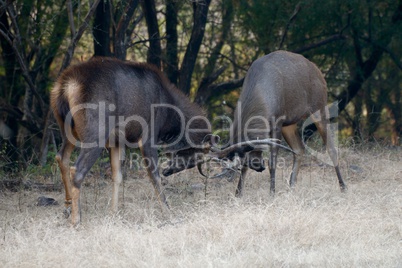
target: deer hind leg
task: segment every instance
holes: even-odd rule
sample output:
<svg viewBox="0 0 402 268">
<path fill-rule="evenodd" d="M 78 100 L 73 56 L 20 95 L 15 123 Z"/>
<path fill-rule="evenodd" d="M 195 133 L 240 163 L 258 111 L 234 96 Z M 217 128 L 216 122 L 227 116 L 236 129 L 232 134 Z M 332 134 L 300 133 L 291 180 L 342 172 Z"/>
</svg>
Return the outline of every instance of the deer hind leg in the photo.
<svg viewBox="0 0 402 268">
<path fill-rule="evenodd" d="M 65 209 L 64 213 L 67 219 L 67 217 L 69 217 L 71 210 L 71 204 L 72 200 L 71 195 L 71 187 L 70 168 L 69 166 L 71 154 L 74 148 L 74 145 L 67 140 L 67 138 L 63 137 L 63 141 L 61 149 L 59 151 L 55 157 L 59 167 L 61 174 L 61 175 L 65 190 Z"/>
<path fill-rule="evenodd" d="M 320 134 L 323 140 L 324 146 L 326 146 L 326 149 L 329 154 L 335 168 L 340 188 L 342 192 L 347 190 L 347 187 L 345 183 L 342 178 L 339 167 L 338 156 L 337 150 L 336 150 L 333 137 L 328 129 L 329 126 L 327 117 L 325 115 L 324 111 L 321 111 L 321 120 L 316 120 L 315 123 Z"/>
<path fill-rule="evenodd" d="M 118 203 L 119 187 L 122 181 L 121 163 L 122 157 L 124 150 L 119 146 L 115 147 L 111 147 L 110 150 L 110 157 L 112 172 L 113 187 L 112 202 L 112 212 L 115 213 L 118 211 Z"/>
<path fill-rule="evenodd" d="M 285 140 L 294 152 L 293 159 L 293 165 L 289 183 L 290 187 L 294 187 L 297 181 L 297 177 L 301 163 L 304 153 L 304 146 L 299 134 L 298 133 L 297 124 L 292 124 L 294 125 L 287 126 L 282 128 L 282 133 L 284 137 Z"/>
<path fill-rule="evenodd" d="M 242 197 L 243 194 L 244 182 L 248 169 L 248 167 L 247 166 L 243 166 L 242 171 L 241 169 L 241 174 L 238 182 L 235 194 L 235 196 L 239 198 Z"/>
<path fill-rule="evenodd" d="M 96 147 L 94 148 L 82 148 L 75 165 L 71 170 L 71 178 L 73 183 L 72 190 L 72 204 L 71 209 L 72 221 L 73 227 L 80 223 L 81 216 L 80 205 L 80 191 L 81 185 L 85 177 L 85 176 L 96 161 L 100 155 L 103 148 Z"/>
</svg>

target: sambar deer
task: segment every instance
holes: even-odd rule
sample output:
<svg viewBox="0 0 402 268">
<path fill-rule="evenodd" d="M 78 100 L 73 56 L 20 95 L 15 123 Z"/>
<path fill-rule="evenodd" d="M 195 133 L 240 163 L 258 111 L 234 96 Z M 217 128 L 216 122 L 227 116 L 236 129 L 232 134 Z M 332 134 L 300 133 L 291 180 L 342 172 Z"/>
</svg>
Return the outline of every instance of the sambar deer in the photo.
<svg viewBox="0 0 402 268">
<path fill-rule="evenodd" d="M 278 148 L 282 147 L 280 143 L 281 133 L 285 140 L 294 152 L 293 166 L 290 178 L 290 187 L 295 185 L 304 152 L 304 145 L 298 132 L 297 124 L 308 117 L 313 115 L 313 120 L 323 140 L 335 168 L 341 190 L 346 190 L 346 185 L 343 180 L 339 169 L 338 158 L 332 135 L 328 135 L 329 118 L 326 114 L 327 96 L 327 88 L 325 79 L 316 65 L 300 55 L 284 51 L 276 51 L 260 58 L 253 62 L 246 75 L 241 94 L 235 112 L 234 122 L 231 129 L 231 134 L 233 145 L 221 150 L 215 150 L 215 157 L 233 160 L 236 154 L 241 158 L 241 174 L 236 191 L 236 196 L 241 196 L 246 172 L 250 168 L 261 173 L 265 168 L 261 152 L 265 149 L 258 145 L 268 144 L 271 148 L 269 163 L 270 173 L 270 191 L 273 195 L 275 191 L 275 176 Z"/>
<path fill-rule="evenodd" d="M 203 110 L 195 104 L 190 102 L 188 98 L 172 85 L 159 70 L 148 64 L 136 63 L 109 58 L 95 58 L 87 62 L 72 66 L 65 70 L 58 79 L 51 93 L 51 106 L 61 131 L 63 143 L 56 157 L 60 170 L 65 189 L 65 202 L 67 211 L 71 207 L 72 225 L 80 223 L 80 189 L 84 178 L 99 156 L 104 148 L 109 148 L 113 183 L 112 209 L 116 212 L 118 205 L 118 196 L 119 186 L 122 180 L 121 165 L 121 158 L 124 152 L 125 145 L 138 146 L 147 165 L 148 174 L 163 208 L 169 208 L 161 184 L 161 180 L 158 169 L 158 149 L 161 144 L 167 144 L 164 149 L 171 154 L 182 159 L 181 165 L 170 165 L 165 172 L 174 173 L 184 169 L 194 167 L 197 161 L 197 155 L 209 150 L 207 145 L 210 132 L 209 122 L 205 119 Z M 79 140 L 81 149 L 74 167 L 69 167 L 70 157 L 77 141 Z"/>
</svg>

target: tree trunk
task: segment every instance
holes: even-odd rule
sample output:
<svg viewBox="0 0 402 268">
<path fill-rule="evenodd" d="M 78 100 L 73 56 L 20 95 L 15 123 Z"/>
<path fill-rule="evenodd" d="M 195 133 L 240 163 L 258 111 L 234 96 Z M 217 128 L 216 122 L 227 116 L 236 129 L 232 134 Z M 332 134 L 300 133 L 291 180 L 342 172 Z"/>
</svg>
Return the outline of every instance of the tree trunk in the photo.
<svg viewBox="0 0 402 268">
<path fill-rule="evenodd" d="M 166 44 L 166 55 L 165 70 L 166 74 L 169 79 L 173 84 L 177 85 L 178 79 L 178 37 L 177 28 L 178 20 L 177 16 L 178 8 L 176 0 L 167 0 L 166 5 L 166 33 L 167 37 Z"/>
<path fill-rule="evenodd" d="M 156 9 L 154 0 L 145 0 L 141 2 L 145 17 L 147 23 L 149 42 L 150 46 L 148 50 L 147 57 L 147 62 L 156 65 L 160 70 L 161 66 L 161 50 L 162 52 L 160 41 L 160 36 L 157 17 Z"/>
<path fill-rule="evenodd" d="M 15 55 L 13 51 L 12 45 L 3 38 L 0 38 L 0 42 L 3 62 L 5 71 L 5 82 L 1 86 L 0 97 L 3 102 L 11 104 L 13 106 L 17 106 L 19 101 L 20 97 L 23 93 L 21 82 L 21 80 L 17 78 L 20 77 L 20 71 L 16 69 L 17 63 Z M 7 113 L 7 115 L 5 118 L 5 122 L 11 129 L 13 133 L 9 140 L 10 146 L 5 147 L 6 149 L 6 156 L 10 159 L 12 163 L 15 163 L 18 158 L 18 155 L 16 151 L 17 145 L 17 141 L 18 125 L 17 120 L 14 116 Z M 10 25 L 9 25 L 6 12 L 0 13 L 0 29 L 5 33 L 10 33 Z"/>
<path fill-rule="evenodd" d="M 402 107 L 401 103 L 402 103 L 401 93 L 400 89 L 396 88 L 395 91 L 395 103 L 396 101 L 395 109 L 393 110 L 395 121 L 395 129 L 397 134 L 399 138 L 397 142 L 394 144 L 396 145 L 400 144 L 401 141 L 399 140 L 402 136 Z"/>
<path fill-rule="evenodd" d="M 187 46 L 186 52 L 183 59 L 182 65 L 180 69 L 179 84 L 179 89 L 183 91 L 185 94 L 189 94 L 191 89 L 191 80 L 195 65 L 198 53 L 204 36 L 208 13 L 209 7 L 211 0 L 202 0 L 193 2 L 194 16 L 193 22 L 194 21 L 191 35 L 190 40 Z"/>
<path fill-rule="evenodd" d="M 219 75 L 223 72 L 226 67 L 221 68 L 215 71 L 216 65 L 223 46 L 227 40 L 231 28 L 231 24 L 233 17 L 233 6 L 229 1 L 224 1 L 222 25 L 221 33 L 213 49 L 211 54 L 208 58 L 208 62 L 205 68 L 204 77 L 197 91 L 196 95 L 195 100 L 198 104 L 203 105 L 208 102 L 211 92 L 210 85 L 218 79 Z"/>
<path fill-rule="evenodd" d="M 48 150 L 50 138 L 53 134 L 51 129 L 49 129 L 49 125 L 50 126 L 52 122 L 54 122 L 51 109 L 49 109 L 49 110 L 46 117 L 44 131 L 43 129 L 44 134 L 42 138 L 40 149 L 39 163 L 42 167 L 43 166 L 46 164 L 47 160 Z"/>
<path fill-rule="evenodd" d="M 387 110 L 391 116 L 392 120 L 391 121 L 391 140 L 393 145 L 398 145 L 401 143 L 400 139 L 402 136 L 402 105 L 401 107 L 402 99 L 401 92 L 399 88 L 395 88 L 393 92 L 390 95 L 393 97 L 389 98 L 389 95 L 386 102 Z"/>
<path fill-rule="evenodd" d="M 105 0 L 99 3 L 95 12 L 95 16 L 93 26 L 92 28 L 94 40 L 94 56 L 111 56 L 110 43 L 110 33 L 111 13 L 109 0 Z"/>
<path fill-rule="evenodd" d="M 127 5 L 124 12 L 121 16 L 116 29 L 115 28 L 114 45 L 114 55 L 116 58 L 124 60 L 126 57 L 127 44 L 126 35 L 125 33 L 129 24 L 130 21 L 138 5 L 138 0 L 130 0 L 130 1 Z"/>
<path fill-rule="evenodd" d="M 363 122 L 362 121 L 363 117 L 362 106 L 363 103 L 361 93 L 358 95 L 360 95 L 359 98 L 354 99 L 353 103 L 354 105 L 353 119 L 352 123 L 353 133 L 353 137 L 356 137 L 358 141 L 363 141 L 364 137 L 364 135 L 362 129 L 363 129 L 362 126 Z"/>
<path fill-rule="evenodd" d="M 349 81 L 347 89 L 338 96 L 339 104 L 339 112 L 341 112 L 345 109 L 347 105 L 356 95 L 361 88 L 364 82 L 371 76 L 382 56 L 384 52 L 384 48 L 388 46 L 392 39 L 394 35 L 401 26 L 402 16 L 402 1 L 399 1 L 399 5 L 392 18 L 392 20 L 388 28 L 383 31 L 379 36 L 376 44 L 372 43 L 372 50 L 367 60 L 363 62 L 361 52 L 357 51 L 361 55 L 356 55 L 358 60 L 357 61 L 355 74 L 351 81 Z M 355 41 L 358 39 L 357 33 L 353 32 L 354 36 L 353 37 Z"/>
</svg>

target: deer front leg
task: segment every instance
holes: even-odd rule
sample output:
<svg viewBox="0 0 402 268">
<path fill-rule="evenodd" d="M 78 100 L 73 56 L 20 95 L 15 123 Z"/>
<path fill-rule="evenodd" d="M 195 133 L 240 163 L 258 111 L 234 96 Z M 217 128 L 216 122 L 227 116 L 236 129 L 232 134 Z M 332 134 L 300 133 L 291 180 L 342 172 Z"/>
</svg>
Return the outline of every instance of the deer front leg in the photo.
<svg viewBox="0 0 402 268">
<path fill-rule="evenodd" d="M 159 174 L 157 163 L 158 163 L 158 158 L 157 151 L 155 148 L 151 148 L 149 141 L 148 143 L 144 144 L 143 143 L 140 147 L 144 160 L 147 166 L 147 169 L 149 177 L 152 183 L 155 190 L 155 192 L 160 202 L 161 208 L 164 213 L 166 213 L 169 211 L 169 207 L 164 193 L 163 192 L 161 182 L 161 178 Z"/>
<path fill-rule="evenodd" d="M 269 168 L 270 174 L 270 195 L 273 196 L 275 195 L 275 185 L 276 169 L 277 155 L 278 151 L 278 147 L 276 146 L 271 146 L 270 160 L 269 162 L 270 170 Z"/>
<path fill-rule="evenodd" d="M 271 145 L 270 160 L 269 159 L 270 177 L 270 195 L 273 196 L 275 195 L 275 180 L 276 174 L 277 156 L 279 147 L 275 145 Z M 278 126 L 278 122 L 273 120 L 275 119 L 273 117 L 272 122 L 272 132 L 271 134 L 273 139 L 278 139 L 280 136 L 281 130 L 281 126 Z M 277 142 L 280 143 L 280 141 Z"/>
<path fill-rule="evenodd" d="M 244 181 L 248 170 L 248 168 L 247 166 L 243 166 L 237 187 L 236 189 L 235 196 L 239 198 L 243 196 Z"/>
</svg>

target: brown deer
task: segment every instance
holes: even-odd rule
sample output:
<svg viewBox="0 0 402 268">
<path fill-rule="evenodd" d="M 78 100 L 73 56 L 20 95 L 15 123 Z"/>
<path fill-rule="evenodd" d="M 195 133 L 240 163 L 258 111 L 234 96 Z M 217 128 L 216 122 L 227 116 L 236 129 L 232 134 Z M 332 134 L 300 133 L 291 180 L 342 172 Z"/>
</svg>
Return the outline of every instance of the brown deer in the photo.
<svg viewBox="0 0 402 268">
<path fill-rule="evenodd" d="M 275 191 L 275 172 L 277 161 L 277 156 L 280 140 L 282 134 L 285 140 L 294 152 L 294 159 L 290 182 L 291 188 L 295 185 L 304 152 L 304 146 L 297 128 L 297 124 L 311 115 L 323 140 L 335 168 L 341 190 L 345 190 L 346 186 L 343 180 L 339 169 L 337 153 L 332 136 L 328 132 L 329 119 L 326 114 L 327 96 L 327 88 L 325 79 L 316 65 L 300 55 L 284 51 L 276 51 L 258 59 L 252 64 L 246 75 L 242 91 L 235 112 L 234 122 L 231 129 L 232 145 L 222 150 L 215 149 L 214 155 L 220 158 L 234 159 L 237 154 L 241 160 L 241 175 L 237 186 L 236 195 L 241 196 L 246 173 L 249 168 L 259 172 L 265 169 L 262 153 L 265 145 L 269 144 L 271 148 L 269 163 L 270 173 L 270 191 L 273 195 Z"/>
<path fill-rule="evenodd" d="M 90 61 L 73 66 L 64 71 L 58 79 L 51 93 L 51 107 L 60 128 L 63 142 L 61 148 L 56 157 L 60 170 L 65 189 L 67 211 L 71 209 L 72 224 L 76 226 L 80 221 L 80 191 L 81 185 L 86 175 L 102 152 L 103 148 L 109 148 L 113 183 L 112 209 L 116 212 L 118 205 L 118 188 L 122 180 L 121 161 L 125 146 L 139 147 L 143 157 L 146 161 L 148 174 L 163 208 L 169 208 L 161 184 L 161 180 L 158 169 L 158 148 L 165 143 L 164 150 L 174 156 L 183 160 L 178 164 L 172 163 L 163 171 L 168 174 L 174 173 L 196 165 L 198 156 L 210 148 L 203 143 L 208 143 L 210 128 L 209 122 L 204 118 L 204 112 L 200 107 L 193 103 L 167 80 L 157 68 L 147 64 L 127 62 L 109 58 L 95 58 Z M 70 156 L 78 140 L 81 148 L 79 155 L 74 167 L 69 168 Z"/>
</svg>

